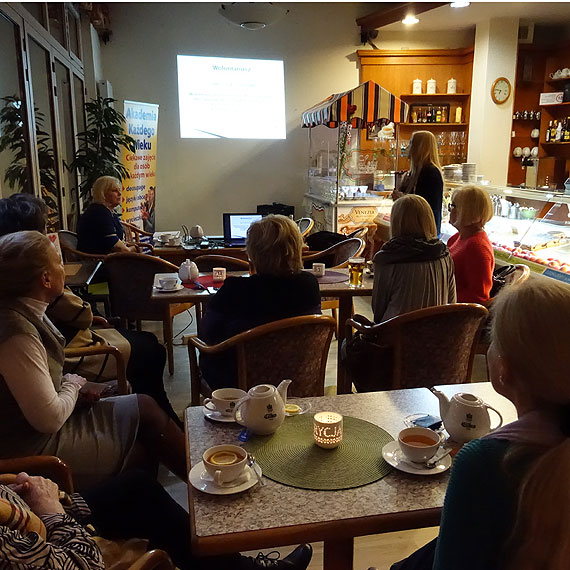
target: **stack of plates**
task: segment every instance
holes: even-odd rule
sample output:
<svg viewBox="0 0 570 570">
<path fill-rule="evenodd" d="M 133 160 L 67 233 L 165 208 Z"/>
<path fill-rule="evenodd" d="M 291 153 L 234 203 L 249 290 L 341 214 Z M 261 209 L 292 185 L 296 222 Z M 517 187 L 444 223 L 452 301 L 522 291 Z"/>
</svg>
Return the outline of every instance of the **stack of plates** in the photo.
<svg viewBox="0 0 570 570">
<path fill-rule="evenodd" d="M 476 182 L 476 163 L 462 163 L 462 182 Z"/>
</svg>

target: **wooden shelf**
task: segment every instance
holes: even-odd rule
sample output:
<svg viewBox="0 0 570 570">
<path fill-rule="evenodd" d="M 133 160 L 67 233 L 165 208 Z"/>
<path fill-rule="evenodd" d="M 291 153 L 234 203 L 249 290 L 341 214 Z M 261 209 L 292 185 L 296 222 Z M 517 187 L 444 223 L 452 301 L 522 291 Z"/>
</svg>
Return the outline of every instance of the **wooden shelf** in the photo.
<svg viewBox="0 0 570 570">
<path fill-rule="evenodd" d="M 570 145 L 570 142 L 542 142 L 541 145 L 553 146 L 564 145 Z"/>
<path fill-rule="evenodd" d="M 444 99 L 446 98 L 451 99 L 455 98 L 460 99 L 466 98 L 470 96 L 470 93 L 458 93 L 454 94 L 440 93 L 434 94 L 401 94 L 399 98 L 421 98 L 430 99 L 428 98 Z"/>
<path fill-rule="evenodd" d="M 401 123 L 400 126 L 427 127 L 433 127 L 431 126 L 438 127 L 467 127 L 469 123 L 459 123 L 439 122 L 431 123 L 415 122 L 417 123 L 410 122 L 405 123 Z"/>
<path fill-rule="evenodd" d="M 564 83 L 569 82 L 570 82 L 570 77 L 563 77 L 565 78 L 554 79 L 550 79 L 545 82 L 549 85 L 557 86 Z"/>
<path fill-rule="evenodd" d="M 549 105 L 541 105 L 541 108 L 546 108 L 544 109 L 552 108 L 556 108 L 566 106 L 570 106 L 570 102 L 562 102 L 564 103 L 560 103 Z"/>
</svg>

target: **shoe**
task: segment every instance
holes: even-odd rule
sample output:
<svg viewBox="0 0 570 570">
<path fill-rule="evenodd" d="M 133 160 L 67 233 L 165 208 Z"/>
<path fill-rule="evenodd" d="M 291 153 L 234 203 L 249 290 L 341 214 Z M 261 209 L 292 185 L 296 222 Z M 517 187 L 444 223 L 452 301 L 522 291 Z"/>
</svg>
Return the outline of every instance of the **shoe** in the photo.
<svg viewBox="0 0 570 570">
<path fill-rule="evenodd" d="M 306 570 L 307 567 L 312 557 L 312 548 L 310 544 L 305 544 L 299 546 L 295 549 L 284 559 L 280 560 L 280 553 L 276 551 L 269 552 L 268 554 L 259 553 L 255 558 L 251 557 L 241 557 L 240 570 L 272 569 L 279 570 Z"/>
</svg>

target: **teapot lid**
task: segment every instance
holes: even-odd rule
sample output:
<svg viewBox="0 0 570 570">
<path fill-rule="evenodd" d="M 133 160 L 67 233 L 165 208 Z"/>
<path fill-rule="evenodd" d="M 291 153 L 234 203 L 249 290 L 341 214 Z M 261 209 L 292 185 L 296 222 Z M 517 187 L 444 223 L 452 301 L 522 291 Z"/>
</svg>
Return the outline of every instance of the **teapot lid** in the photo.
<svg viewBox="0 0 570 570">
<path fill-rule="evenodd" d="M 479 397 L 469 393 L 458 393 L 453 396 L 453 399 L 465 405 L 476 407 L 479 407 L 485 404 Z"/>
<path fill-rule="evenodd" d="M 276 390 L 275 386 L 268 384 L 262 384 L 257 386 L 252 387 L 248 392 L 250 397 L 264 397 L 272 395 Z"/>
</svg>

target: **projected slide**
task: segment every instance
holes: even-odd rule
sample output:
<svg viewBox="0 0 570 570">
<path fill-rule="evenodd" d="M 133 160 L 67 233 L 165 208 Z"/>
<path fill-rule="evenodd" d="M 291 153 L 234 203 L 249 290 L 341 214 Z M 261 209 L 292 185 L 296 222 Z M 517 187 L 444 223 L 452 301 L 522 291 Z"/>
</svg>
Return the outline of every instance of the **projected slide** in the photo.
<svg viewBox="0 0 570 570">
<path fill-rule="evenodd" d="M 276 60 L 242 59 L 177 55 L 180 120 L 180 133 L 183 138 L 286 139 L 284 84 L 284 61 Z"/>
</svg>

